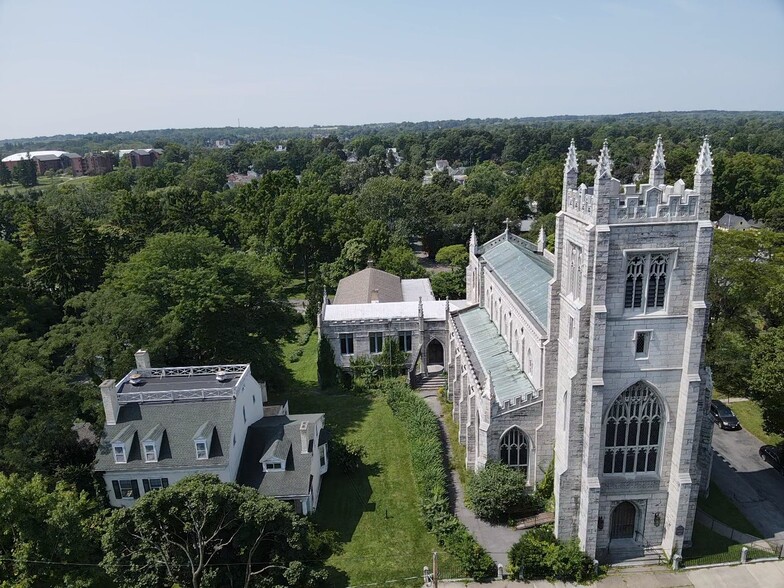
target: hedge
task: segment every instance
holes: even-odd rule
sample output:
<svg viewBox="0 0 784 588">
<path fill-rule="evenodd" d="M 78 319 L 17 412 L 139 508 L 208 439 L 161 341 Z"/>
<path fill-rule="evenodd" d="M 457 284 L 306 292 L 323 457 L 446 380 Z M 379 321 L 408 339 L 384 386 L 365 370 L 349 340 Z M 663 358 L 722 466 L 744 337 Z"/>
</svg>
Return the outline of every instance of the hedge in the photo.
<svg viewBox="0 0 784 588">
<path fill-rule="evenodd" d="M 420 500 L 420 507 L 423 520 L 428 530 L 435 535 L 439 544 L 462 565 L 466 573 L 476 580 L 494 576 L 496 572 L 496 564 L 487 552 L 481 547 L 463 524 L 450 512 L 447 488 L 447 473 L 444 467 L 443 448 L 437 417 L 420 397 L 400 380 L 384 380 L 378 385 L 393 413 L 403 424 L 411 450 L 413 471 Z"/>
</svg>

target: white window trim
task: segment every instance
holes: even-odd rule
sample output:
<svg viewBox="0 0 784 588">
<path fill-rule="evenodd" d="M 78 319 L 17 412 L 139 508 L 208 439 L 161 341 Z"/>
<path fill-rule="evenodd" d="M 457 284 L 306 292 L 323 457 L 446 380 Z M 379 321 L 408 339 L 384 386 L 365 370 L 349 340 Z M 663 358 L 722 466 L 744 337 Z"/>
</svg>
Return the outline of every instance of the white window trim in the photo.
<svg viewBox="0 0 784 588">
<path fill-rule="evenodd" d="M 285 471 L 285 468 L 283 462 L 279 460 L 268 460 L 263 462 L 263 472 L 276 472 Z"/>
<path fill-rule="evenodd" d="M 209 448 L 206 439 L 196 439 L 194 443 L 196 454 L 196 460 L 204 460 L 209 459 Z M 199 449 L 199 445 L 203 445 L 204 447 L 203 453 L 203 457 L 199 455 L 203 452 Z"/>
<path fill-rule="evenodd" d="M 135 500 L 133 493 L 133 480 L 129 479 L 118 479 L 118 483 L 120 491 L 121 500 Z M 129 484 L 130 488 L 130 496 L 126 496 L 123 487 L 123 483 Z"/>
<path fill-rule="evenodd" d="M 115 463 L 121 463 L 123 464 L 127 463 L 127 452 L 124 444 L 113 444 L 113 454 Z M 122 456 L 118 460 L 118 449 L 121 450 Z"/>
<path fill-rule="evenodd" d="M 143 447 L 145 462 L 150 463 L 158 461 L 158 453 L 156 443 L 151 441 L 143 441 Z M 152 458 L 148 457 L 149 448 L 151 448 Z"/>
</svg>

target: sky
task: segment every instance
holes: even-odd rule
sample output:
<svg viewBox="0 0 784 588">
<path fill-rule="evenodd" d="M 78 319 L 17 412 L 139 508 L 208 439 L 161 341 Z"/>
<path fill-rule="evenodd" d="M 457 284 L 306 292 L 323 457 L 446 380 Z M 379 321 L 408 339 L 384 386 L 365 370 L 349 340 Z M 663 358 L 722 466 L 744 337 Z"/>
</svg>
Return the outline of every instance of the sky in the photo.
<svg viewBox="0 0 784 588">
<path fill-rule="evenodd" d="M 784 0 L 690 0 L 494 1 L 258 0 L 75 0 L 0 0 L 0 139 L 72 133 L 131 131 L 148 129 L 235 126 L 304 126 L 497 117 L 601 114 L 679 110 L 784 110 Z"/>
</svg>

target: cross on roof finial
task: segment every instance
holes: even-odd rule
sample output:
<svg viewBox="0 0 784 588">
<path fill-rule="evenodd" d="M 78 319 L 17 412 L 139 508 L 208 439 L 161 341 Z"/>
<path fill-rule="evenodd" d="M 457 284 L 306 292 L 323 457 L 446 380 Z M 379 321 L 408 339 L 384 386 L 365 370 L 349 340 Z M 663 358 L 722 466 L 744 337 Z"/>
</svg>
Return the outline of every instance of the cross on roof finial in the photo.
<svg viewBox="0 0 784 588">
<path fill-rule="evenodd" d="M 510 231 L 509 230 L 509 227 L 512 222 L 508 217 L 503 221 L 505 223 L 506 227 L 506 232 Z"/>
</svg>

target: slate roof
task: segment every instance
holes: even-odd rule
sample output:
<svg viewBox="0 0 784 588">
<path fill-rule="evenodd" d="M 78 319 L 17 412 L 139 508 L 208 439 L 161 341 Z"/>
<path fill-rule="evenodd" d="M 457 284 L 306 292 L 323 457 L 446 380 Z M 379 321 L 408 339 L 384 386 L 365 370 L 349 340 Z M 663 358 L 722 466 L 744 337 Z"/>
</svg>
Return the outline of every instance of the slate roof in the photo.
<svg viewBox="0 0 784 588">
<path fill-rule="evenodd" d="M 536 388 L 522 371 L 517 361 L 509 350 L 505 341 L 498 332 L 485 309 L 474 307 L 452 315 L 480 383 L 485 384 L 487 374 L 491 374 L 494 391 L 499 403 L 513 400 L 522 396 L 525 399 L 530 399 L 537 394 Z"/>
<path fill-rule="evenodd" d="M 490 268 L 521 302 L 543 328 L 547 327 L 549 299 L 549 283 L 553 276 L 553 264 L 542 256 L 505 238 L 483 253 L 482 257 Z"/>
<path fill-rule="evenodd" d="M 332 304 L 352 304 L 373 302 L 373 293 L 377 290 L 378 302 L 403 302 L 403 292 L 400 278 L 394 275 L 375 268 L 367 268 L 340 280 L 334 299 Z"/>
<path fill-rule="evenodd" d="M 105 425 L 97 453 L 95 471 L 127 471 L 224 467 L 228 464 L 229 452 L 231 445 L 235 401 L 231 398 L 226 399 L 190 402 L 186 401 L 131 403 L 120 406 L 116 425 Z M 146 463 L 141 448 L 141 442 L 155 425 L 159 425 L 165 430 L 159 451 L 158 462 Z M 205 460 L 196 460 L 194 437 L 206 422 L 212 422 L 213 427 L 209 458 Z M 110 442 L 122 433 L 132 440 L 125 464 L 115 464 Z"/>
<path fill-rule="evenodd" d="M 301 444 L 300 425 L 303 421 L 308 423 L 308 438 L 313 439 L 316 423 L 325 416 L 321 414 L 302 414 L 298 415 L 283 415 L 263 418 L 251 425 L 248 429 L 237 477 L 238 483 L 257 489 L 261 494 L 277 497 L 301 497 L 309 494 L 312 459 L 318 459 L 317 447 L 309 447 L 310 452 L 303 454 Z M 265 472 L 260 462 L 272 456 L 285 461 L 285 469 Z M 327 435 L 320 434 L 317 445 L 326 443 Z"/>
</svg>

